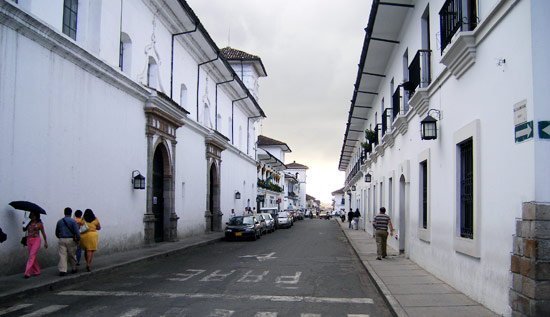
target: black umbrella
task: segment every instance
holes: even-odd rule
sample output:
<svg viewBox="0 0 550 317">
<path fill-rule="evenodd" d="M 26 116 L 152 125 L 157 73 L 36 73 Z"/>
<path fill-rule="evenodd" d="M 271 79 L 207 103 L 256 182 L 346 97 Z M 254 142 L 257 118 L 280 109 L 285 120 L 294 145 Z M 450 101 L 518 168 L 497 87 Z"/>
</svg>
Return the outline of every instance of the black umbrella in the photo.
<svg viewBox="0 0 550 317">
<path fill-rule="evenodd" d="M 9 203 L 13 208 L 17 209 L 31 212 L 35 212 L 46 215 L 46 211 L 44 209 L 37 205 L 31 202 L 25 201 L 13 201 Z"/>
</svg>

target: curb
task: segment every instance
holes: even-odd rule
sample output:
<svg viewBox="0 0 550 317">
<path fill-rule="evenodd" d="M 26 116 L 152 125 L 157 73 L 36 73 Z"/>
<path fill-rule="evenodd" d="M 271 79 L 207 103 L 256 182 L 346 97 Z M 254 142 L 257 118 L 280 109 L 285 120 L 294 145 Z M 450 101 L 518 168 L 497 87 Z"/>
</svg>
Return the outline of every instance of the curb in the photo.
<svg viewBox="0 0 550 317">
<path fill-rule="evenodd" d="M 217 237 L 212 239 L 184 246 L 173 250 L 161 251 L 151 255 L 139 257 L 126 261 L 100 268 L 97 269 L 89 273 L 85 272 L 80 272 L 76 274 L 70 274 L 64 277 L 60 277 L 54 281 L 43 282 L 37 285 L 33 285 L 26 289 L 0 295 L 0 303 L 6 303 L 11 301 L 20 300 L 27 296 L 39 294 L 40 292 L 53 291 L 82 281 L 86 281 L 99 275 L 107 274 L 118 270 L 129 265 L 143 262 L 152 261 L 161 258 L 176 255 L 182 252 L 221 241 L 225 238 L 223 237 Z"/>
<path fill-rule="evenodd" d="M 355 243 L 349 236 L 344 228 L 338 223 L 340 227 L 346 238 L 350 244 L 355 254 L 362 264 L 371 280 L 381 296 L 384 300 L 393 316 L 399 317 L 408 315 L 402 307 L 394 297 L 389 291 L 385 285 L 376 273 L 368 261 L 362 259 L 355 247 Z"/>
</svg>

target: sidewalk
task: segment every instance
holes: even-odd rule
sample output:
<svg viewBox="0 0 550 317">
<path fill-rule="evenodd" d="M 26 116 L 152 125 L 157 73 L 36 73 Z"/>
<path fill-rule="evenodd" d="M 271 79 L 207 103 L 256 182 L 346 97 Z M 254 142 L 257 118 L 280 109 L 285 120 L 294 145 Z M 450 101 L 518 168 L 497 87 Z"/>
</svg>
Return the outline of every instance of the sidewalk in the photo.
<svg viewBox="0 0 550 317">
<path fill-rule="evenodd" d="M 49 267 L 41 269 L 41 275 L 24 280 L 22 272 L 15 275 L 0 277 L 0 304 L 7 303 L 38 292 L 60 288 L 84 279 L 89 279 L 101 274 L 108 273 L 121 268 L 127 265 L 162 257 L 180 252 L 191 248 L 198 247 L 221 240 L 224 236 L 224 232 L 216 232 L 214 233 L 206 233 L 201 235 L 183 238 L 179 241 L 175 242 L 157 243 L 151 246 L 145 246 L 142 248 L 130 250 L 114 254 L 102 255 L 100 252 L 94 255 L 91 273 L 86 272 L 86 268 L 84 256 L 82 255 L 81 264 L 78 268 L 79 272 L 75 274 L 68 273 L 65 277 L 58 276 L 57 266 Z"/>
<path fill-rule="evenodd" d="M 375 283 L 397 316 L 444 316 L 448 317 L 459 316 L 498 316 L 480 304 L 454 289 L 423 269 L 415 263 L 388 246 L 388 257 L 380 261 L 375 259 L 377 249 L 376 242 L 372 235 L 364 231 L 348 229 L 348 224 L 337 220 L 348 240 Z"/>
</svg>

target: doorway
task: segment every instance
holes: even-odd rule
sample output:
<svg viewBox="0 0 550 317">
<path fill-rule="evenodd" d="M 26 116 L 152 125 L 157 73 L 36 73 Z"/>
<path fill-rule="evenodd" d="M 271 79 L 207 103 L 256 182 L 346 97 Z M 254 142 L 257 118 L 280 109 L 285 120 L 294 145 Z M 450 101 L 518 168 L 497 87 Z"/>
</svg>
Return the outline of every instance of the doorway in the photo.
<svg viewBox="0 0 550 317">
<path fill-rule="evenodd" d="M 207 230 L 214 231 L 219 231 L 221 227 L 221 216 L 219 211 L 220 209 L 220 191 L 218 171 L 216 164 L 211 164 L 209 172 L 208 198 L 208 204 L 207 208 L 208 212 L 208 215 L 211 220 Z"/>
<path fill-rule="evenodd" d="M 164 199 L 165 187 L 165 156 L 166 150 L 163 144 L 160 144 L 155 151 L 153 159 L 153 194 L 152 209 L 155 217 L 154 232 L 154 236 L 155 242 L 160 242 L 164 241 L 165 231 L 165 203 Z"/>
</svg>

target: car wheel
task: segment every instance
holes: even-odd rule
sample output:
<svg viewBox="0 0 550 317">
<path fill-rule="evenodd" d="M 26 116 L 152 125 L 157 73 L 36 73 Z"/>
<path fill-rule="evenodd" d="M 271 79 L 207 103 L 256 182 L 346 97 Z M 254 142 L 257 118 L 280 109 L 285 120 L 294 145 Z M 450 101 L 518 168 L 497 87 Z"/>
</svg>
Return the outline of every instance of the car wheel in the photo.
<svg viewBox="0 0 550 317">
<path fill-rule="evenodd" d="M 256 241 L 257 240 L 257 236 L 255 232 L 252 238 L 253 241 Z"/>
</svg>

